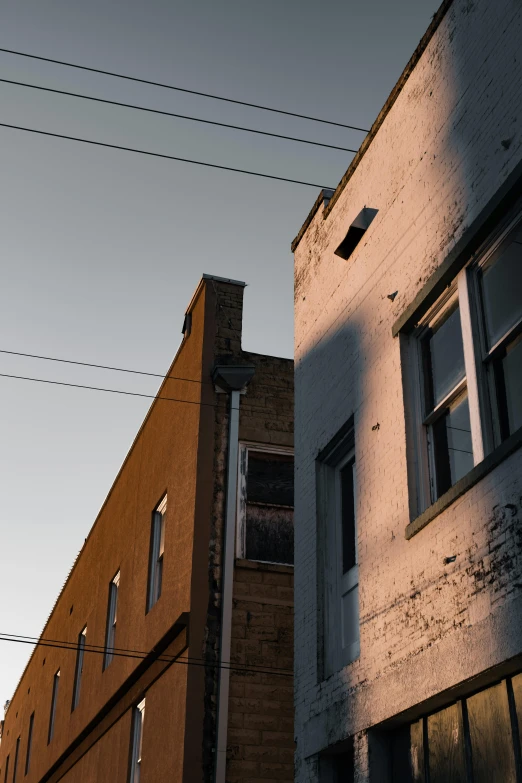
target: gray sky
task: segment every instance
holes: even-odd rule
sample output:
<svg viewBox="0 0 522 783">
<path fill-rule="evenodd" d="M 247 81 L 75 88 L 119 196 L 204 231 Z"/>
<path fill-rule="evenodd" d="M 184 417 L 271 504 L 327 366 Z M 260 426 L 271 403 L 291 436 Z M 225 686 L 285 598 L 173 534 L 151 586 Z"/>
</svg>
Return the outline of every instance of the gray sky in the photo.
<svg viewBox="0 0 522 783">
<path fill-rule="evenodd" d="M 293 274 L 290 244 L 318 194 L 316 189 L 109 150 L 0 128 L 0 348 L 165 373 L 179 344 L 184 311 L 202 272 L 245 280 L 244 345 L 247 350 L 290 357 L 293 349 Z M 0 4 L 0 46 L 20 50 L 369 128 L 438 7 L 437 0 L 374 0 L 365 3 L 305 0 L 191 0 L 107 1 L 103 0 L 3 0 Z M 37 637 L 149 405 L 147 400 L 0 378 L 0 572 L 2 579 L 0 631 Z M 335 186 L 351 161 L 350 154 L 166 118 L 0 84 L 1 121 Z M 0 76 L 292 135 L 357 148 L 364 134 L 36 62 L 0 53 Z M 154 393 L 158 384 L 153 380 L 0 355 L 0 372 Z M 12 694 L 32 648 L 0 641 L 0 706 Z"/>
</svg>

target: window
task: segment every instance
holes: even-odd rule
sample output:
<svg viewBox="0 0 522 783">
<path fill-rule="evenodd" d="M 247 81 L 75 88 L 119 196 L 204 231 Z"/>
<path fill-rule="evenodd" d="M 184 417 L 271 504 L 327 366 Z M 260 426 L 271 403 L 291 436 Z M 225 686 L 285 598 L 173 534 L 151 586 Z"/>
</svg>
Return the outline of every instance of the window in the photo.
<svg viewBox="0 0 522 783">
<path fill-rule="evenodd" d="M 48 734 L 48 745 L 53 738 L 55 721 L 57 701 L 59 687 L 60 677 L 60 669 L 55 674 L 53 680 L 50 714 Z"/>
<path fill-rule="evenodd" d="M 103 669 L 105 670 L 112 660 L 114 651 L 117 619 L 117 612 L 118 592 L 120 580 L 120 572 L 119 570 L 112 580 L 109 586 L 109 593 L 107 619 L 106 638 L 104 658 Z"/>
<path fill-rule="evenodd" d="M 339 750 L 335 753 L 326 753 L 320 756 L 319 761 L 319 777 L 320 783 L 352 783 L 354 780 L 354 763 L 353 738 L 349 742 L 349 750 Z"/>
<path fill-rule="evenodd" d="M 133 716 L 131 744 L 130 767 L 129 783 L 139 783 L 141 770 L 142 751 L 143 728 L 145 709 L 145 698 L 135 707 Z"/>
<path fill-rule="evenodd" d="M 25 771 L 25 775 L 29 773 L 31 759 L 32 739 L 35 713 L 33 712 L 30 717 L 29 724 L 28 736 L 26 756 Z"/>
<path fill-rule="evenodd" d="M 240 450 L 238 492 L 237 552 L 239 557 L 257 561 L 284 564 L 294 564 L 294 538 L 293 517 L 294 495 L 294 462 L 292 450 L 284 449 L 267 448 L 260 445 L 250 445 L 242 444 Z"/>
<path fill-rule="evenodd" d="M 445 293 L 419 323 L 411 339 L 413 368 L 411 394 L 415 436 L 417 501 L 414 515 L 418 514 L 439 498 L 496 447 L 522 426 L 522 221 L 518 220 L 489 242 L 460 273 Z"/>
<path fill-rule="evenodd" d="M 167 495 L 166 495 L 154 511 L 152 516 L 151 535 L 149 570 L 149 578 L 147 600 L 147 612 L 151 609 L 161 596 L 163 573 L 164 547 L 165 533 L 165 517 L 167 509 Z"/>
<path fill-rule="evenodd" d="M 356 515 L 356 469 L 353 419 L 350 419 L 320 454 L 317 461 L 318 558 L 318 569 L 322 596 L 321 607 L 321 619 L 324 643 L 322 672 L 326 676 L 339 670 L 357 658 L 360 652 L 359 629 L 358 560 Z"/>
<path fill-rule="evenodd" d="M 20 736 L 16 739 L 15 753 L 13 771 L 13 783 L 16 783 L 18 764 L 20 745 L 21 740 Z"/>
<path fill-rule="evenodd" d="M 517 759 L 521 759 L 520 736 L 518 718 L 522 713 L 522 674 L 519 674 L 427 716 L 394 732 L 392 739 L 392 766 L 394 783 L 435 783 L 449 781 L 456 783 L 502 781 L 506 783 L 517 783 Z"/>
<path fill-rule="evenodd" d="M 5 766 L 4 783 L 7 783 L 9 770 L 9 766 L 10 756 L 8 755 L 7 754 Z"/>
<path fill-rule="evenodd" d="M 73 691 L 72 712 L 78 706 L 80 698 L 81 684 L 83 669 L 87 627 L 85 627 L 80 633 L 78 637 L 76 663 L 74 685 Z"/>
</svg>

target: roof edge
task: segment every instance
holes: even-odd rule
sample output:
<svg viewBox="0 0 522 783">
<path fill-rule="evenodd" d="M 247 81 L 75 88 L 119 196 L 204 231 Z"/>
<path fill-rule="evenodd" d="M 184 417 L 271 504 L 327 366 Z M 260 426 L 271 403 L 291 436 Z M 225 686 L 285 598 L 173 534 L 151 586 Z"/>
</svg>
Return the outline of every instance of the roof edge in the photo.
<svg viewBox="0 0 522 783">
<path fill-rule="evenodd" d="M 401 92 L 413 70 L 417 64 L 454 0 L 443 0 L 440 6 L 409 60 L 367 135 L 334 192 L 331 198 L 324 208 L 323 219 L 327 218 L 341 194 L 357 168 L 360 162 Z M 297 235 L 291 245 L 292 252 L 294 252 L 310 224 L 320 205 L 321 196 L 319 196 Z"/>
</svg>

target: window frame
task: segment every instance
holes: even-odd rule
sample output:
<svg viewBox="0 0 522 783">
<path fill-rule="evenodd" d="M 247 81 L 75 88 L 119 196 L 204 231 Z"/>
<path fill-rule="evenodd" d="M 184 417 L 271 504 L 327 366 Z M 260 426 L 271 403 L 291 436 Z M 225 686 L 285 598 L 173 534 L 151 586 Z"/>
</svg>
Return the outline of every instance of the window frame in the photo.
<svg viewBox="0 0 522 783">
<path fill-rule="evenodd" d="M 53 738 L 54 734 L 57 704 L 61 672 L 59 668 L 55 673 L 53 677 L 49 722 L 47 744 L 49 745 Z"/>
<path fill-rule="evenodd" d="M 249 451 L 292 456 L 294 459 L 294 448 L 290 447 L 259 443 L 248 441 L 240 441 L 239 445 L 237 489 L 236 516 L 237 521 L 236 528 L 236 558 L 241 559 L 246 559 L 246 535 L 248 456 Z M 293 567 L 293 563 L 284 563 L 269 561 L 251 560 L 251 562 L 260 562 L 278 566 Z M 278 507 L 287 509 L 291 507 L 284 505 Z M 273 505 L 277 507 L 278 503 Z"/>
<path fill-rule="evenodd" d="M 28 735 L 26 755 L 25 766 L 25 770 L 24 774 L 27 775 L 29 771 L 30 767 L 32 751 L 32 742 L 35 716 L 35 712 L 33 711 L 30 716 L 29 723 Z"/>
<path fill-rule="evenodd" d="M 131 732 L 130 754 L 129 765 L 129 772 L 128 779 L 129 783 L 139 783 L 141 775 L 142 752 L 143 738 L 143 731 L 146 699 L 145 696 L 133 709 Z"/>
<path fill-rule="evenodd" d="M 107 612 L 105 642 L 105 646 L 103 660 L 103 666 L 102 671 L 105 671 L 113 659 L 114 655 L 117 620 L 118 600 L 119 588 L 121 577 L 120 568 L 112 579 L 109 584 L 108 607 Z"/>
<path fill-rule="evenodd" d="M 13 772 L 12 783 L 16 783 L 17 774 L 18 768 L 19 754 L 21 742 L 21 735 L 19 735 L 16 740 L 14 760 L 13 767 Z M 6 782 L 7 780 L 7 768 L 6 770 Z"/>
<path fill-rule="evenodd" d="M 429 307 L 408 334 L 401 333 L 407 359 L 407 373 L 403 374 L 405 390 L 405 401 L 411 417 L 408 427 L 412 449 L 409 469 L 414 475 L 410 485 L 414 492 L 410 496 L 411 520 L 415 519 L 440 500 L 446 493 L 437 494 L 433 486 L 433 467 L 434 459 L 428 439 L 427 428 L 448 405 L 467 389 L 474 468 L 507 439 L 501 435 L 497 412 L 499 407 L 493 399 L 491 375 L 494 371 L 487 368 L 488 361 L 492 365 L 494 356 L 522 332 L 522 319 L 509 329 L 491 349 L 487 349 L 487 344 L 480 287 L 480 274 L 513 231 L 522 227 L 522 212 L 519 207 L 516 212 L 512 212 L 502 221 L 456 274 L 444 293 Z M 437 325 L 454 302 L 459 306 L 464 353 L 465 377 L 427 416 L 424 408 L 425 386 L 422 345 L 429 328 Z M 451 491 L 456 482 L 447 491 Z"/>
<path fill-rule="evenodd" d="M 159 600 L 161 596 L 163 584 L 164 560 L 164 547 L 165 537 L 166 517 L 168 506 L 168 496 L 166 492 L 152 512 L 150 541 L 149 550 L 149 562 L 147 588 L 146 613 L 148 613 Z"/>
<path fill-rule="evenodd" d="M 78 707 L 80 699 L 82 678 L 87 629 L 87 625 L 86 624 L 78 636 L 76 660 L 71 711 L 72 712 Z"/>
<path fill-rule="evenodd" d="M 357 459 L 354 416 L 352 416 L 319 454 L 316 461 L 317 555 L 319 604 L 318 633 L 318 675 L 320 681 L 342 670 L 360 657 L 360 629 L 358 515 Z M 355 564 L 347 573 L 343 574 L 342 553 L 342 515 L 340 474 L 348 464 L 353 464 L 354 480 L 353 484 L 355 555 Z M 356 618 L 358 630 L 357 639 L 343 647 L 342 632 L 342 596 L 357 589 L 357 610 Z M 336 568 L 332 568 L 332 562 L 336 562 Z"/>
</svg>

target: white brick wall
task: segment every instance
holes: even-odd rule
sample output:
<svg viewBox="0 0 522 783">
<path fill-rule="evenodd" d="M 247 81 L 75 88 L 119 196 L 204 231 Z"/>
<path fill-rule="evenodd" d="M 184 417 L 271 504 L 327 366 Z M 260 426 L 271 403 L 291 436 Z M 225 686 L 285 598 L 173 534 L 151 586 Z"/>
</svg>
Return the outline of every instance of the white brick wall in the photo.
<svg viewBox="0 0 522 783">
<path fill-rule="evenodd" d="M 296 782 L 318 781 L 317 752 L 350 735 L 356 734 L 356 781 L 368 781 L 367 728 L 522 651 L 522 539 L 522 452 L 516 452 L 408 542 L 403 534 L 410 519 L 406 465 L 406 440 L 399 340 L 390 335 L 394 323 L 522 158 L 522 55 L 522 4 L 516 0 L 454 0 L 368 149 L 326 220 L 320 207 L 295 251 L 296 468 L 295 639 L 296 691 Z M 351 414 L 355 414 L 360 576 L 361 658 L 341 672 L 318 684 L 317 661 L 317 603 L 315 485 L 315 458 Z M 347 262 L 333 254 L 352 221 L 365 205 L 380 210 L 367 235 Z M 457 554 L 456 562 L 444 566 L 443 558 Z M 386 296 L 399 290 L 393 304 Z"/>
</svg>

